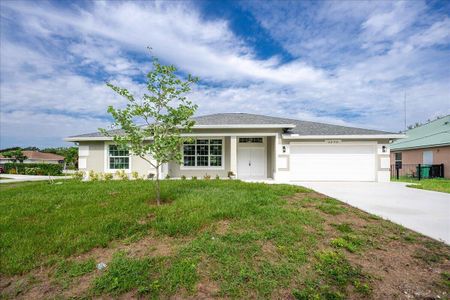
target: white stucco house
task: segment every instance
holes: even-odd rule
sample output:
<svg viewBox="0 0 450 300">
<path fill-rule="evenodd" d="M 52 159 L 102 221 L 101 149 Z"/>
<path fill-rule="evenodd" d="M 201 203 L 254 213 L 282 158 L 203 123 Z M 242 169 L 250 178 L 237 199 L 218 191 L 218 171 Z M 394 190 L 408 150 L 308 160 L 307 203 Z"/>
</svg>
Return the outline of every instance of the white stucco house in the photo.
<svg viewBox="0 0 450 300">
<path fill-rule="evenodd" d="M 183 161 L 181 165 L 175 162 L 168 163 L 161 167 L 161 177 L 168 175 L 173 178 L 196 176 L 200 178 L 205 175 L 227 177 L 230 170 L 240 179 L 252 179 L 257 180 L 272 179 L 276 181 L 390 181 L 390 154 L 389 145 L 392 140 L 404 137 L 404 135 L 381 131 L 289 119 L 244 113 L 223 113 L 196 117 L 196 123 L 192 132 L 185 135 L 193 137 L 193 141 L 182 145 Z M 64 140 L 79 143 L 79 170 L 112 173 L 120 169 L 130 173 L 135 171 L 142 175 L 155 173 L 147 162 L 125 151 L 118 150 L 111 138 L 98 132 L 69 137 Z"/>
</svg>

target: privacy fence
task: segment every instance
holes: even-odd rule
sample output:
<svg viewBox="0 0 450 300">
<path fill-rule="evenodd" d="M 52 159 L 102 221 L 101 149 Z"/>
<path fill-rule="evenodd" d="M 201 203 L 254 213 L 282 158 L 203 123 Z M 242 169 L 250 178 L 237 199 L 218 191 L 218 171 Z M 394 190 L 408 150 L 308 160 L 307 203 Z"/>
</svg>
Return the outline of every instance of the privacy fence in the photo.
<svg viewBox="0 0 450 300">
<path fill-rule="evenodd" d="M 395 164 L 391 166 L 391 177 L 396 178 L 403 177 L 414 178 L 419 180 L 429 178 L 444 178 L 444 164 L 433 165 L 415 164 Z"/>
</svg>

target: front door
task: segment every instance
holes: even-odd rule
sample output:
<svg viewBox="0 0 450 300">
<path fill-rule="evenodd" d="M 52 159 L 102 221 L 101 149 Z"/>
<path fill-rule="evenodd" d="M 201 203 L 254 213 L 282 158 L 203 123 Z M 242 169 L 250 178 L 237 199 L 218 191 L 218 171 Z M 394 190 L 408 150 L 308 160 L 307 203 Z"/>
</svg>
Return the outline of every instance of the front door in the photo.
<svg viewBox="0 0 450 300">
<path fill-rule="evenodd" d="M 263 179 L 266 177 L 265 170 L 265 151 L 264 147 L 240 147 L 238 151 L 238 177 L 244 179 Z"/>
</svg>

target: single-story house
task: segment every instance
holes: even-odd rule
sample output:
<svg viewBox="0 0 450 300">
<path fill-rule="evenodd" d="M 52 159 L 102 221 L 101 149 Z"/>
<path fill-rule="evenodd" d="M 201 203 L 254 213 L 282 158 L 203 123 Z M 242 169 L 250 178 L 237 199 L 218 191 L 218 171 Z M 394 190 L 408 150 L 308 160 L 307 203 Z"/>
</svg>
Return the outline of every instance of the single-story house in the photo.
<svg viewBox="0 0 450 300">
<path fill-rule="evenodd" d="M 31 151 L 25 150 L 21 152 L 28 158 L 23 161 L 23 163 L 42 163 L 55 164 L 64 163 L 64 158 L 63 156 L 52 153 L 47 153 L 36 151 Z M 7 163 L 14 162 L 14 159 L 8 157 L 4 157 L 4 156 L 0 154 L 0 165 Z"/>
<path fill-rule="evenodd" d="M 402 172 L 406 175 L 413 175 L 412 173 L 416 172 L 416 167 L 418 164 L 429 165 L 444 165 L 444 177 L 450 178 L 450 115 L 435 120 L 407 131 L 406 132 L 406 138 L 397 140 L 391 144 L 391 163 L 400 162 L 402 165 Z"/>
<path fill-rule="evenodd" d="M 161 169 L 161 177 L 169 176 L 173 178 L 196 176 L 200 178 L 206 175 L 226 178 L 231 171 L 238 179 L 273 179 L 279 181 L 390 181 L 390 142 L 405 135 L 375 130 L 357 128 L 244 113 L 222 113 L 195 117 L 195 125 L 192 132 L 184 135 L 192 138 L 193 142 L 187 142 L 182 146 L 183 161 L 181 165 L 175 162 L 163 165 Z M 144 160 L 116 147 L 111 137 L 98 132 L 65 138 L 66 141 L 78 142 L 79 148 L 79 170 L 111 173 L 120 170 L 131 172 L 136 171 L 140 174 L 155 173 Z M 121 130 L 116 130 L 116 134 L 120 134 Z"/>
</svg>

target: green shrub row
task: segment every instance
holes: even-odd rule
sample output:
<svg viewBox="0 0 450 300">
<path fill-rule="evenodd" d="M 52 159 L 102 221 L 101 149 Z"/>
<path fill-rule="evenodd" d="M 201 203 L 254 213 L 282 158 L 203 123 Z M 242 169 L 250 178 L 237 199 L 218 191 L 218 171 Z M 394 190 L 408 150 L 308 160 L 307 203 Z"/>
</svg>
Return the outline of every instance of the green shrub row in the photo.
<svg viewBox="0 0 450 300">
<path fill-rule="evenodd" d="M 63 170 L 63 166 L 59 164 L 49 164 L 37 163 L 33 164 L 25 163 L 4 163 L 4 169 L 5 173 L 12 174 L 40 175 L 50 175 L 52 176 L 61 175 Z"/>
</svg>

